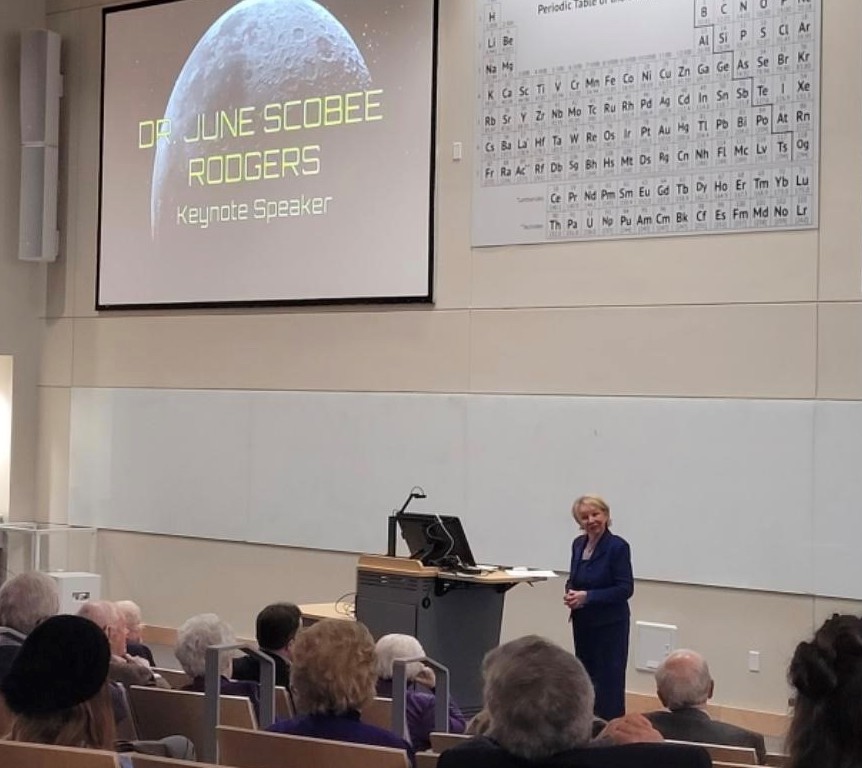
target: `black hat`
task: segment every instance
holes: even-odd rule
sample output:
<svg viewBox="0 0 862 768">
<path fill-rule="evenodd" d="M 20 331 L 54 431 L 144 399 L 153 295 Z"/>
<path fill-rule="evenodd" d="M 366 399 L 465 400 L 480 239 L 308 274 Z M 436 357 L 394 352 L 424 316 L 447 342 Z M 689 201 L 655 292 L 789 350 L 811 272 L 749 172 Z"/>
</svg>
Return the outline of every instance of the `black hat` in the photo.
<svg viewBox="0 0 862 768">
<path fill-rule="evenodd" d="M 110 658 L 109 643 L 104 633 L 94 622 L 78 616 L 60 615 L 49 618 L 37 626 L 26 638 L 0 688 L 8 706 L 17 715 L 44 715 L 69 708 L 92 698 L 103 686 L 107 677 Z"/>
</svg>

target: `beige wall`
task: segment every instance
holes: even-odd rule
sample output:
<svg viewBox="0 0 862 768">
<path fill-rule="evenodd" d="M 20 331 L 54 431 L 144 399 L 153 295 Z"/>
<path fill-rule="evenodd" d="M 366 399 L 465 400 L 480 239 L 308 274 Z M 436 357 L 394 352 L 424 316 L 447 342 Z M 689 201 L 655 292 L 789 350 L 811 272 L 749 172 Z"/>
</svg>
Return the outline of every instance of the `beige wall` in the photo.
<svg viewBox="0 0 862 768">
<path fill-rule="evenodd" d="M 8 519 L 10 495 L 11 426 L 12 408 L 12 401 L 13 359 L 11 355 L 0 355 L 0 520 Z"/>
<path fill-rule="evenodd" d="M 862 43 L 862 5 L 856 0 L 824 0 L 820 231 L 691 237 L 471 250 L 469 217 L 471 188 L 473 4 L 464 0 L 441 0 L 437 263 L 434 308 L 98 314 L 93 309 L 95 271 L 100 9 L 96 0 L 48 0 L 49 25 L 63 35 L 67 77 L 63 124 L 62 215 L 65 258 L 49 271 L 38 415 L 30 413 L 26 425 L 39 424 L 38 509 L 62 521 L 68 505 L 68 440 L 70 389 L 76 386 L 458 392 L 494 392 L 691 397 L 862 399 L 862 211 L 859 204 L 862 173 L 862 74 L 857 53 Z M 255 609 L 271 598 L 318 602 L 353 590 L 354 555 L 110 532 L 100 535 L 100 563 L 109 596 L 138 599 L 151 623 L 175 625 L 192 612 L 216 609 L 244 633 L 250 632 Z M 718 680 L 717 699 L 725 704 L 782 712 L 786 704 L 785 668 L 794 644 L 837 605 L 825 599 L 639 581 L 633 603 L 634 619 L 677 623 L 680 643 L 706 652 Z M 504 637 L 535 631 L 569 643 L 558 583 L 513 589 L 507 600 Z M 650 692 L 651 676 L 630 670 L 629 688 Z M 761 651 L 762 672 L 747 672 L 747 651 Z M 451 142 L 462 141 L 467 155 L 461 163 L 449 161 Z M 744 536 L 746 509 L 728 511 Z M 31 457 L 26 439 L 16 450 Z M 10 225 L 0 224 L 4 244 Z M 26 471 L 17 480 L 28 488 Z M 19 502 L 19 515 L 31 510 Z"/>
<path fill-rule="evenodd" d="M 7 511 L 19 518 L 27 518 L 37 514 L 35 475 L 37 447 L 40 349 L 42 336 L 46 272 L 45 265 L 17 261 L 20 169 L 19 59 L 21 30 L 45 26 L 45 0 L 4 2 L 0 16 L 0 157 L 0 292 L 0 354 L 13 357 L 13 393 L 11 460 L 9 466 L 9 497 L 8 510 L 0 500 L 0 515 Z"/>
</svg>

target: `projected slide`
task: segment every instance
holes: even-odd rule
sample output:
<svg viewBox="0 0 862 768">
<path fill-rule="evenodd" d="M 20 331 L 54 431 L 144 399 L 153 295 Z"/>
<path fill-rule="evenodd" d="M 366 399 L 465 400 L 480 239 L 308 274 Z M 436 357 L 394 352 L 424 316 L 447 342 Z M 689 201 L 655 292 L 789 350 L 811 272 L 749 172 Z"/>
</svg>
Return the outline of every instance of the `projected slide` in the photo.
<svg viewBox="0 0 862 768">
<path fill-rule="evenodd" d="M 433 149 L 436 0 L 172 0 L 104 9 L 102 152 L 97 308 L 113 308 L 403 300 L 430 300 L 433 246 Z"/>
</svg>

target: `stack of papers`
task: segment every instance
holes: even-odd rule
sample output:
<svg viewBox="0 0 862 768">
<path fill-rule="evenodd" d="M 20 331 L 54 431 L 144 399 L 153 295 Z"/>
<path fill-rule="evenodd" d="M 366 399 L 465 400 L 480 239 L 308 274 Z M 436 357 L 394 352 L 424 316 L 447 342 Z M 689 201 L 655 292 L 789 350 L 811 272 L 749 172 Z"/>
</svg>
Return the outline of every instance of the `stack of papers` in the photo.
<svg viewBox="0 0 862 768">
<path fill-rule="evenodd" d="M 509 576 L 516 577 L 552 578 L 557 578 L 557 573 L 552 570 L 531 569 L 523 567 L 517 567 L 515 568 L 506 569 L 505 573 Z"/>
</svg>

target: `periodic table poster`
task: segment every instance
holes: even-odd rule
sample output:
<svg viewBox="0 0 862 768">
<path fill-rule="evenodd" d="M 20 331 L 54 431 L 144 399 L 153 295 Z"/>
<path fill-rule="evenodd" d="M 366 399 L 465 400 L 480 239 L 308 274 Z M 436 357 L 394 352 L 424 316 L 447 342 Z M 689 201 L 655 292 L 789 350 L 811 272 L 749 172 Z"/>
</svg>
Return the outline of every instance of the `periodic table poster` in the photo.
<svg viewBox="0 0 862 768">
<path fill-rule="evenodd" d="M 814 228 L 818 221 L 818 187 L 821 0 L 476 0 L 478 15 L 473 241 L 474 246 L 608 238 Z"/>
</svg>

